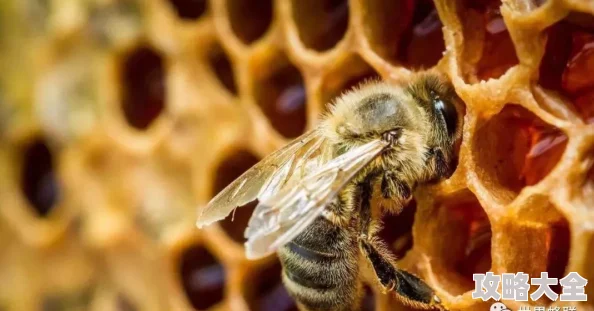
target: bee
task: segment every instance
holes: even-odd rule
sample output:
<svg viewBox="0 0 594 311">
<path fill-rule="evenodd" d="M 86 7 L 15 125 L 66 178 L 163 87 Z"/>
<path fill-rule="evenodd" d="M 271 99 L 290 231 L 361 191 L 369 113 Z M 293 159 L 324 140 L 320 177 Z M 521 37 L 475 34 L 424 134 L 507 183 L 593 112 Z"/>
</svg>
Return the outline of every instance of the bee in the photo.
<svg viewBox="0 0 594 311">
<path fill-rule="evenodd" d="M 224 218 L 236 208 L 257 199 L 258 203 L 245 230 L 245 247 L 247 259 L 257 259 L 276 252 L 283 268 L 282 279 L 286 288 L 302 310 L 359 310 L 363 291 L 359 261 L 366 262 L 372 269 L 382 290 L 394 294 L 402 304 L 422 309 L 444 309 L 439 298 L 431 287 L 418 277 L 397 267 L 395 260 L 384 243 L 377 236 L 381 222 L 372 209 L 384 213 L 399 213 L 412 196 L 413 191 L 418 184 L 435 182 L 450 176 L 453 172 L 456 144 L 461 135 L 460 101 L 448 79 L 437 74 L 417 73 L 408 83 L 390 84 L 378 80 L 366 82 L 338 97 L 316 128 L 302 135 L 284 147 L 274 152 L 248 170 L 213 198 L 199 213 L 197 224 L 199 228 Z"/>
</svg>

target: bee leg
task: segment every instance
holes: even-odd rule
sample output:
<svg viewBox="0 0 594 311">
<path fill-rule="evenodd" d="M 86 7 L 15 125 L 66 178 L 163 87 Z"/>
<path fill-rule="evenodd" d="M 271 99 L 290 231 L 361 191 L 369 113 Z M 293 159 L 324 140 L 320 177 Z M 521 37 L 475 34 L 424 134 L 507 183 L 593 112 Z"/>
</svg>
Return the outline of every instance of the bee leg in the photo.
<svg viewBox="0 0 594 311">
<path fill-rule="evenodd" d="M 379 241 L 374 239 L 372 221 L 370 212 L 371 208 L 370 202 L 372 190 L 370 181 L 368 180 L 359 185 L 360 189 L 360 204 L 359 216 L 360 226 L 359 247 L 372 266 L 379 281 L 384 289 L 394 294 L 403 304 L 414 307 L 427 310 L 445 310 L 440 304 L 440 300 L 426 283 L 412 274 L 396 268 L 389 259 L 378 250 L 387 250 L 381 245 Z"/>
<path fill-rule="evenodd" d="M 429 163 L 433 160 L 433 165 L 435 169 L 437 179 L 447 176 L 449 173 L 449 166 L 446 160 L 443 152 L 441 148 L 435 147 L 428 150 L 428 156 L 427 160 Z"/>
<path fill-rule="evenodd" d="M 406 183 L 399 178 L 397 173 L 393 171 L 385 171 L 382 178 L 381 182 L 381 186 L 382 196 L 387 199 L 401 199 L 405 201 L 411 198 L 412 194 L 411 189 Z"/>
<path fill-rule="evenodd" d="M 419 278 L 403 270 L 396 268 L 385 256 L 380 253 L 374 245 L 373 241 L 368 239 L 360 239 L 360 246 L 365 256 L 371 264 L 380 283 L 385 290 L 394 294 L 401 303 L 408 306 L 420 309 L 429 310 L 446 310 L 441 304 L 441 301 L 432 288 Z"/>
</svg>

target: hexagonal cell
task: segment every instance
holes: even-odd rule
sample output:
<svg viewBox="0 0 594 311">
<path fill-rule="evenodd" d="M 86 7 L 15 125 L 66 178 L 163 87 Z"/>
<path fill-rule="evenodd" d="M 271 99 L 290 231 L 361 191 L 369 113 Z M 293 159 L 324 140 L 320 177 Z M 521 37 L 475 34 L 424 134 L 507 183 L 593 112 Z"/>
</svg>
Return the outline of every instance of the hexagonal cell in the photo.
<svg viewBox="0 0 594 311">
<path fill-rule="evenodd" d="M 272 21 L 273 15 L 273 0 L 227 0 L 227 8 L 232 30 L 239 39 L 246 44 L 250 44 L 262 37 L 267 31 Z M 249 11 L 249 15 L 245 13 Z"/>
<path fill-rule="evenodd" d="M 594 105 L 590 105 L 594 97 L 594 78 L 591 73 L 594 69 L 594 17 L 581 13 L 572 13 L 569 17 L 546 29 L 547 41 L 545 53 L 541 62 L 540 68 L 539 83 L 546 88 L 554 90 L 569 98 L 584 120 L 589 123 L 594 123 Z"/>
<path fill-rule="evenodd" d="M 251 272 L 245 279 L 247 283 L 244 284 L 244 293 L 250 306 L 250 310 L 273 311 L 296 311 L 298 310 L 294 301 L 285 288 L 281 279 L 282 268 L 279 262 L 275 261 L 274 263 L 268 265 L 260 270 Z"/>
<path fill-rule="evenodd" d="M 472 273 L 483 273 L 491 269 L 491 242 L 492 236 L 490 220 L 474 194 L 468 190 L 461 190 L 444 197 L 438 197 L 418 206 L 419 219 L 428 219 L 424 221 L 418 221 L 414 227 L 416 248 L 424 250 L 424 254 L 431 258 L 431 268 L 437 278 L 438 283 L 452 295 L 460 295 L 474 288 L 474 283 L 472 277 Z M 421 198 L 416 198 L 422 203 Z"/>
<path fill-rule="evenodd" d="M 207 8 L 207 0 L 167 0 L 171 4 L 178 16 L 180 18 L 184 20 L 194 20 L 200 17 L 206 12 Z"/>
<path fill-rule="evenodd" d="M 223 160 L 217 169 L 214 182 L 212 195 L 214 196 L 260 160 L 249 151 L 241 150 Z M 244 232 L 253 211 L 257 205 L 257 201 L 238 207 L 233 214 L 220 222 L 221 226 L 228 236 L 238 243 L 244 243 Z"/>
<path fill-rule="evenodd" d="M 324 51 L 332 48 L 343 38 L 348 28 L 349 14 L 349 5 L 347 0 L 292 0 L 292 9 L 293 17 L 298 29 L 300 39 L 306 47 L 318 51 Z"/>
<path fill-rule="evenodd" d="M 416 201 L 412 200 L 408 205 L 404 207 L 401 213 L 397 215 L 386 215 L 382 217 L 383 227 L 378 236 L 390 247 L 397 259 L 404 257 L 407 252 L 413 247 L 413 241 L 412 230 L 416 209 Z"/>
<path fill-rule="evenodd" d="M 378 79 L 382 77 L 359 56 L 355 56 L 348 59 L 346 62 L 327 74 L 323 84 L 322 99 L 324 105 L 330 104 L 337 97 L 345 92 L 350 90 L 362 83 L 369 80 Z"/>
<path fill-rule="evenodd" d="M 442 31 L 442 25 L 432 0 L 400 0 L 396 1 L 390 0 L 374 0 L 364 2 L 366 34 L 370 41 L 372 47 L 377 53 L 388 61 L 400 63 L 413 69 L 428 68 L 433 66 L 441 59 L 445 46 Z"/>
<path fill-rule="evenodd" d="M 494 0 L 478 1 L 466 0 L 464 3 L 464 13 L 462 20 L 464 24 L 464 32 L 470 37 L 480 38 L 483 44 L 482 53 L 475 69 L 475 74 L 478 80 L 487 80 L 491 78 L 497 78 L 504 74 L 507 70 L 520 62 L 517 57 L 513 43 L 500 12 L 501 0 Z M 467 49 L 476 49 L 476 47 L 466 46 Z"/>
<path fill-rule="evenodd" d="M 435 215 L 436 222 L 431 227 L 431 231 L 424 234 L 435 237 L 431 244 L 436 250 L 441 262 L 447 270 L 459 276 L 463 282 L 457 290 L 469 290 L 474 287 L 472 277 L 473 273 L 484 273 L 491 268 L 491 224 L 484 210 L 474 195 L 469 190 L 464 190 L 437 201 Z"/>
<path fill-rule="evenodd" d="M 567 142 L 567 136 L 558 129 L 544 122 L 532 113 L 519 105 L 509 104 L 498 114 L 479 126 L 474 142 L 473 156 L 476 160 L 476 171 L 486 185 L 498 186 L 503 191 L 496 193 L 498 199 L 511 200 L 525 185 L 534 185 L 544 178 L 556 165 L 564 152 Z"/>
<path fill-rule="evenodd" d="M 272 125 L 282 136 L 289 138 L 293 138 L 298 136 L 304 132 L 306 124 L 306 92 L 302 76 L 298 69 L 294 66 L 283 56 L 274 60 L 274 67 L 275 69 L 258 78 L 255 84 L 255 96 L 257 103 Z"/>
<path fill-rule="evenodd" d="M 123 112 L 126 120 L 132 127 L 143 130 L 149 127 L 152 122 L 156 119 L 165 107 L 165 98 L 166 94 L 165 79 L 165 70 L 162 56 L 149 46 L 139 46 L 124 57 L 124 59 L 121 70 L 122 96 L 121 103 Z"/>
<path fill-rule="evenodd" d="M 179 271 L 183 288 L 188 299 L 192 306 L 199 310 L 205 310 L 222 301 L 224 296 L 225 279 L 226 279 L 224 268 L 208 250 L 200 246 L 193 246 L 185 250 L 180 259 L 180 267 Z"/>
<path fill-rule="evenodd" d="M 233 67 L 227 55 L 223 49 L 219 44 L 215 44 L 208 52 L 207 57 L 210 67 L 223 87 L 233 94 L 237 96 L 237 87 L 235 81 Z"/>
<path fill-rule="evenodd" d="M 56 175 L 54 159 L 52 153 L 43 138 L 38 137 L 23 148 L 23 165 L 21 169 L 21 188 L 27 200 L 40 216 L 46 216 L 56 204 L 60 195 L 60 185 Z"/>
</svg>

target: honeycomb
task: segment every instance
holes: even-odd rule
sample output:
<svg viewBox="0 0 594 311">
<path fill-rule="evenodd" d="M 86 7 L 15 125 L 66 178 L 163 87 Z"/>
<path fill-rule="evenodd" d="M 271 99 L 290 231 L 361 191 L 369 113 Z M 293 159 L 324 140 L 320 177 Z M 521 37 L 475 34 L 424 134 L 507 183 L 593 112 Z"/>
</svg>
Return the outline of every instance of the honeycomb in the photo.
<svg viewBox="0 0 594 311">
<path fill-rule="evenodd" d="M 148 310 L 296 310 L 280 281 L 280 265 L 274 256 L 254 262 L 244 259 L 242 233 L 254 205 L 238 209 L 233 222 L 229 219 L 200 231 L 194 227 L 197 208 L 258 160 L 316 124 L 327 102 L 363 80 L 379 76 L 392 83 L 405 82 L 414 71 L 435 70 L 446 74 L 465 103 L 464 131 L 455 175 L 440 184 L 417 188 L 414 202 L 399 216 L 387 216 L 381 234 L 399 257 L 398 265 L 426 279 L 451 310 L 487 310 L 491 303 L 471 299 L 473 272 L 525 272 L 536 278 L 542 270 L 559 279 L 573 270 L 591 281 L 585 292 L 594 295 L 594 118 L 594 1 L 582 0 L 392 0 L 7 0 L 0 2 L 0 281 L 0 310 Z M 409 310 L 378 290 L 371 278 L 366 278 L 365 310 Z M 513 310 L 528 306 L 575 306 L 579 311 L 594 310 L 594 302 L 552 302 L 545 296 L 536 302 L 503 301 Z"/>
</svg>

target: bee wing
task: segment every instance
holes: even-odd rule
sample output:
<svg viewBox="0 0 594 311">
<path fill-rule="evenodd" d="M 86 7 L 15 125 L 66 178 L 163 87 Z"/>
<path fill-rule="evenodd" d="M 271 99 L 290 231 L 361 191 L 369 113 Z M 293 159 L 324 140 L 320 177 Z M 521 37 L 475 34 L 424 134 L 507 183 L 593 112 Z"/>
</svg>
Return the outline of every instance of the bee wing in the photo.
<svg viewBox="0 0 594 311">
<path fill-rule="evenodd" d="M 246 254 L 249 259 L 256 259 L 274 252 L 277 248 L 292 240 L 309 225 L 323 212 L 325 208 L 357 173 L 374 159 L 383 150 L 387 143 L 381 140 L 375 140 L 371 142 L 356 148 L 328 162 L 317 169 L 308 173 L 300 180 L 293 185 L 284 188 L 279 192 L 258 204 L 248 224 L 245 235 L 248 240 L 246 244 Z"/>
<path fill-rule="evenodd" d="M 284 147 L 274 152 L 245 172 L 230 184 L 212 199 L 205 208 L 201 209 L 196 224 L 199 228 L 210 224 L 224 218 L 236 208 L 252 201 L 257 198 L 264 199 L 277 192 L 296 171 L 295 159 L 300 159 L 304 157 L 312 157 L 317 149 L 319 149 L 323 140 L 317 130 L 312 130 L 296 139 Z"/>
</svg>

